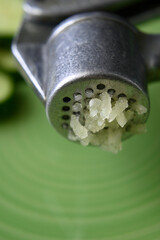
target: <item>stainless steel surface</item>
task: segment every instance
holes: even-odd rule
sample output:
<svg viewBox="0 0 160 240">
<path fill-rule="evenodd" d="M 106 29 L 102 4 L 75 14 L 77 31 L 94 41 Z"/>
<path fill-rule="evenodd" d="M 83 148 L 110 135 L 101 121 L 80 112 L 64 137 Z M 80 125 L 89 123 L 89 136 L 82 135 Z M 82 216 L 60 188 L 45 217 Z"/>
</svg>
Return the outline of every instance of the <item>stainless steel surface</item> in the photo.
<svg viewBox="0 0 160 240">
<path fill-rule="evenodd" d="M 154 36 L 141 33 L 133 26 L 121 18 L 113 14 L 97 12 L 92 12 L 73 16 L 58 25 L 55 21 L 43 21 L 43 19 L 29 17 L 27 13 L 25 17 L 21 28 L 13 44 L 13 53 L 19 63 L 22 70 L 27 77 L 27 81 L 33 88 L 46 107 L 46 112 L 49 120 L 52 124 L 62 135 L 67 136 L 67 131 L 69 123 L 69 118 L 72 113 L 72 104 L 76 101 L 75 94 L 80 94 L 83 107 L 85 107 L 87 99 L 86 100 L 85 91 L 90 88 L 94 91 L 94 97 L 102 91 L 97 88 L 98 84 L 104 84 L 105 90 L 112 89 L 116 90 L 115 100 L 120 93 L 126 94 L 128 98 L 134 98 L 149 109 L 149 100 L 147 90 L 147 80 L 150 75 L 149 73 L 156 69 L 159 65 L 160 61 L 160 48 L 159 43 L 160 35 Z M 136 122 L 146 122 L 149 112 L 142 117 L 137 117 Z M 148 48 L 153 45 L 152 49 Z M 70 100 L 65 101 L 65 98 Z"/>
<path fill-rule="evenodd" d="M 19 70 L 21 71 L 25 78 L 27 82 L 34 90 L 40 99 L 44 102 L 45 102 L 46 96 L 46 74 L 45 65 L 47 64 L 46 55 L 46 47 L 47 41 L 51 32 L 52 32 L 56 24 L 54 23 L 50 25 L 51 24 L 44 24 L 40 22 L 29 20 L 28 18 L 24 18 L 22 25 L 17 36 L 14 40 L 12 47 L 12 49 L 13 53 L 16 58 L 18 63 L 19 63 Z"/>
<path fill-rule="evenodd" d="M 69 122 L 69 118 L 72 113 L 72 105 L 75 101 L 74 96 L 75 93 L 79 93 L 83 96 L 81 102 L 84 109 L 86 106 L 86 98 L 85 93 L 86 89 L 93 89 L 95 96 L 104 90 L 97 89 L 98 84 L 104 84 L 106 90 L 112 89 L 116 90 L 115 100 L 119 94 L 123 93 L 129 98 L 133 98 L 145 105 L 148 109 L 149 104 L 147 94 L 146 69 L 137 41 L 137 37 L 138 33 L 136 29 L 119 18 L 109 14 L 97 13 L 89 14 L 83 14 L 73 17 L 72 17 L 58 26 L 51 35 L 47 44 L 48 68 L 47 92 L 46 109 L 49 120 L 58 131 L 66 136 L 67 136 L 67 129 L 62 127 L 64 124 Z M 64 97 L 68 97 L 72 100 L 68 103 L 63 102 Z M 145 115 L 145 119 L 137 119 L 138 122 L 146 121 L 147 115 Z M 63 116 L 68 116 L 68 120 L 64 121 Z M 66 106 L 69 107 L 67 111 L 62 108 Z"/>
<path fill-rule="evenodd" d="M 137 2 L 142 2 L 145 0 L 79 0 L 38 0 L 26 0 L 24 6 L 24 10 L 29 16 L 50 19 L 69 16 L 80 12 L 103 10 L 111 10 L 120 9 L 127 5 L 129 6 L 134 4 Z"/>
</svg>

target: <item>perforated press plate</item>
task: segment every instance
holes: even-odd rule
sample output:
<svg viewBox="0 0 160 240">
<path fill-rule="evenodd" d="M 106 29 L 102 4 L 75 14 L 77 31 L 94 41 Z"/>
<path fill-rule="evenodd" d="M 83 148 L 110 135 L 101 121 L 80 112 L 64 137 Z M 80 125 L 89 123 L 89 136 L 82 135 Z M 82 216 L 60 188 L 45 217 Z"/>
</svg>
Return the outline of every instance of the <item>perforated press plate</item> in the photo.
<svg viewBox="0 0 160 240">
<path fill-rule="evenodd" d="M 88 103 L 92 98 L 98 97 L 99 94 L 105 91 L 112 95 L 112 101 L 116 101 L 120 96 L 126 96 L 129 102 L 130 107 L 133 102 L 140 103 L 148 109 L 147 113 L 140 116 L 137 115 L 134 119 L 134 122 L 138 123 L 142 123 L 146 121 L 149 111 L 149 103 L 147 98 L 140 90 L 125 82 L 117 80 L 101 79 L 103 80 L 85 80 L 75 81 L 69 84 L 62 87 L 57 91 L 56 91 L 51 99 L 49 104 L 47 107 L 47 111 L 48 117 L 53 126 L 63 135 L 67 138 L 70 122 L 70 118 L 72 114 L 76 114 L 80 115 L 81 119 L 83 118 L 83 111 Z M 78 104 L 76 103 L 80 103 L 82 107 L 82 110 L 78 109 Z"/>
</svg>

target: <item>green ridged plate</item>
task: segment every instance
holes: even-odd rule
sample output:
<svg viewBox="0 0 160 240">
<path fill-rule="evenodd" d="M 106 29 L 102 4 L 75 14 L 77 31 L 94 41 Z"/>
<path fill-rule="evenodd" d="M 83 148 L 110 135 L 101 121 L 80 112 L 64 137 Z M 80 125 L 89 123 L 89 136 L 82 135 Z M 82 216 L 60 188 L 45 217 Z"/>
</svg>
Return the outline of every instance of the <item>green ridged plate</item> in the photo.
<svg viewBox="0 0 160 240">
<path fill-rule="evenodd" d="M 49 124 L 46 118 L 44 109 L 42 105 L 31 90 L 27 87 L 25 83 L 19 83 L 17 89 L 19 100 L 17 113 L 9 119 L 0 123 L 0 240 L 160 240 L 160 132 L 159 128 L 160 118 L 160 82 L 149 85 L 149 92 L 151 100 L 151 111 L 147 126 L 148 132 L 145 134 L 133 137 L 123 143 L 123 151 L 117 155 L 105 152 L 97 148 L 91 147 L 86 148 L 68 141 L 56 133 Z M 160 28 L 160 19 L 158 19 L 159 23 L 158 27 Z M 156 31 L 153 23 L 153 29 Z M 143 25 L 139 26 L 143 29 Z"/>
</svg>

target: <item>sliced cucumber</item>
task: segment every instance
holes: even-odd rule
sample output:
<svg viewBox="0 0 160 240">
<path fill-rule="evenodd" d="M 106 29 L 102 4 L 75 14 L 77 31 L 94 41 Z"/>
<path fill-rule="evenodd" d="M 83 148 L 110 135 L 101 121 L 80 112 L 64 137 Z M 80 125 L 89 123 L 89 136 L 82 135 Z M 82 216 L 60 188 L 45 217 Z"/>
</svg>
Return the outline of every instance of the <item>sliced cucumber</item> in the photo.
<svg viewBox="0 0 160 240">
<path fill-rule="evenodd" d="M 7 51 L 0 51 L 0 68 L 1 68 L 7 71 L 15 71 L 15 67 L 16 69 L 13 58 L 11 54 L 11 52 Z"/>
<path fill-rule="evenodd" d="M 8 75 L 1 72 L 0 73 L 0 120 L 2 120 L 11 115 L 14 111 L 15 106 L 14 95 L 15 97 L 14 91 L 15 93 L 14 81 Z"/>
<path fill-rule="evenodd" d="M 22 14 L 22 5 L 23 1 L 21 0 L 13 0 L 15 1 L 7 0 L 0 0 L 0 14 L 1 18 L 0 25 L 0 33 L 2 34 L 15 33 L 20 23 Z"/>
<path fill-rule="evenodd" d="M 1 73 L 0 74 L 0 104 L 2 104 L 8 100 L 13 94 L 14 90 L 14 85 L 13 80 L 8 77 L 8 76 Z"/>
<path fill-rule="evenodd" d="M 1 35 L 0 38 L 0 69 L 2 69 L 6 71 L 15 71 L 16 68 L 15 64 L 11 51 L 11 45 L 13 37 L 14 36 L 8 35 Z"/>
</svg>

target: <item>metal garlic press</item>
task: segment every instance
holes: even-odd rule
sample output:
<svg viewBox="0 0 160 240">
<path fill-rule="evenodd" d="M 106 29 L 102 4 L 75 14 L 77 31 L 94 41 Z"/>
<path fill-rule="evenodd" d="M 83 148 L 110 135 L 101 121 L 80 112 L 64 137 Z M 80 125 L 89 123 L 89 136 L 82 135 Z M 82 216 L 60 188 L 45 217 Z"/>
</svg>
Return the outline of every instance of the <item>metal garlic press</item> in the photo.
<svg viewBox="0 0 160 240">
<path fill-rule="evenodd" d="M 160 35 L 145 34 L 136 29 L 136 27 L 123 17 L 112 12 L 120 13 L 126 1 L 119 0 L 80 0 L 61 0 L 57 1 L 47 0 L 40 1 L 36 0 L 29 0 L 24 3 L 24 16 L 22 24 L 18 33 L 13 42 L 12 49 L 14 55 L 19 64 L 20 68 L 28 83 L 32 87 L 39 98 L 45 106 L 47 117 L 53 126 L 58 132 L 66 137 L 68 136 L 69 122 L 72 114 L 79 114 L 79 111 L 73 110 L 73 106 L 77 101 L 85 109 L 87 100 L 105 91 L 113 95 L 116 100 L 121 96 L 126 96 L 130 103 L 136 101 L 144 106 L 148 109 L 147 113 L 136 117 L 135 122 L 145 123 L 149 114 L 149 98 L 147 90 L 147 86 L 148 82 L 154 80 L 159 75 L 160 61 Z M 126 9 L 132 9 L 132 3 L 134 6 L 134 1 L 130 1 Z M 133 22 L 134 16 L 129 19 Z"/>
</svg>

